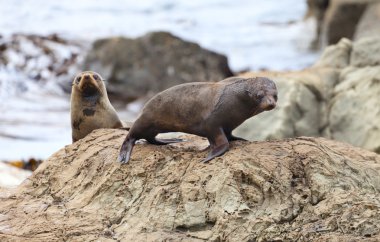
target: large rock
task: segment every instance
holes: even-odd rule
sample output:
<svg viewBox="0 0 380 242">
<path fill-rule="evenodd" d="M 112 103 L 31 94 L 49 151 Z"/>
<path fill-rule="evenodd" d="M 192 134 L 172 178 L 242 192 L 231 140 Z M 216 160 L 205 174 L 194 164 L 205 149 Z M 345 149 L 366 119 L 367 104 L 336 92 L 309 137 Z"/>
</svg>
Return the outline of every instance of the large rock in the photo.
<svg viewBox="0 0 380 242">
<path fill-rule="evenodd" d="M 380 69 L 380 65 L 375 67 L 355 68 L 348 68 L 343 71 L 340 77 L 340 83 L 334 88 L 334 97 L 331 102 L 331 108 L 329 114 L 329 118 L 331 137 L 335 139 L 350 143 L 380 153 Z"/>
<path fill-rule="evenodd" d="M 352 42 L 346 38 L 342 38 L 336 45 L 333 45 L 326 47 L 318 61 L 314 64 L 314 67 L 323 68 L 342 68 L 347 67 L 350 63 L 350 59 L 352 47 Z"/>
<path fill-rule="evenodd" d="M 330 5 L 327 11 L 325 21 L 325 27 L 327 42 L 328 45 L 335 44 L 342 38 L 353 39 L 355 32 L 357 26 L 366 8 L 371 0 L 331 0 Z"/>
<path fill-rule="evenodd" d="M 194 137 L 188 143 L 166 146 L 157 146 L 145 144 L 136 145 L 129 165 L 121 165 L 115 161 L 120 145 L 126 134 L 123 130 L 97 130 L 81 140 L 60 150 L 43 163 L 30 178 L 15 190 L 3 193 L 0 199 L 0 241 L 104 241 L 298 241 L 374 241 L 380 239 L 380 155 L 341 143 L 319 138 L 304 138 L 267 142 L 233 142 L 231 150 L 221 157 L 206 164 L 200 162 L 207 152 L 198 151 L 205 146 L 204 141 Z"/>
<path fill-rule="evenodd" d="M 347 39 L 342 39 L 339 43 L 328 47 L 314 66 L 306 70 L 297 72 L 282 72 L 246 73 L 242 76 L 266 76 L 275 80 L 278 88 L 279 98 L 277 108 L 271 111 L 263 113 L 248 120 L 235 130 L 234 133 L 249 140 L 263 140 L 302 136 L 321 136 L 336 139 L 380 153 L 380 102 L 379 98 L 380 90 L 380 60 L 379 56 L 380 48 L 380 37 L 374 38 L 363 38 L 354 43 Z"/>
<path fill-rule="evenodd" d="M 364 37 L 370 37 L 379 36 L 380 34 L 380 1 L 378 0 L 373 0 L 373 2 L 368 5 L 359 22 L 355 32 L 354 39 L 355 40 L 357 40 Z"/>
<path fill-rule="evenodd" d="M 331 97 L 333 88 L 337 81 L 339 72 L 334 69 L 328 69 L 323 68 L 319 69 L 312 69 L 299 72 L 281 73 L 270 72 L 258 73 L 246 73 L 242 76 L 248 77 L 257 76 L 265 76 L 274 80 L 277 86 L 279 100 L 275 109 L 269 112 L 265 112 L 254 117 L 246 121 L 234 131 L 235 135 L 251 140 L 263 140 L 302 136 L 323 136 L 327 124 L 328 116 L 327 112 L 328 108 L 328 101 Z"/>
<path fill-rule="evenodd" d="M 145 95 L 150 92 L 155 93 L 175 85 L 188 82 L 209 81 L 218 81 L 232 75 L 225 56 L 203 49 L 197 44 L 186 41 L 165 32 L 153 32 L 136 39 L 122 38 L 111 38 L 99 40 L 94 43 L 85 60 L 84 68 L 93 70 L 102 74 L 105 79 L 109 81 L 108 90 L 110 93 L 124 98 L 128 100 L 132 100 Z"/>
<path fill-rule="evenodd" d="M 352 52 L 350 59 L 350 61 L 351 65 L 356 67 L 375 66 L 379 66 L 380 64 L 380 36 L 369 38 L 364 38 L 358 41 L 353 45 Z"/>
</svg>

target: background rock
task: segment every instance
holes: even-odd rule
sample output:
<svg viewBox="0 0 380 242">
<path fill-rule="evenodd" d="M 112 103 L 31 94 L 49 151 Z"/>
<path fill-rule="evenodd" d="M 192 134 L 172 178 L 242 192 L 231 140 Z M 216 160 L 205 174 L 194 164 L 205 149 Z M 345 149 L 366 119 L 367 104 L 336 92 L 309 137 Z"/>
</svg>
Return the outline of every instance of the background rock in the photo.
<svg viewBox="0 0 380 242">
<path fill-rule="evenodd" d="M 373 0 L 367 7 L 360 20 L 357 26 L 354 37 L 354 41 L 364 37 L 372 37 L 379 36 L 380 34 L 380 1 L 378 0 Z"/>
<path fill-rule="evenodd" d="M 57 241 L 63 240 L 78 241 L 100 240 L 105 241 L 159 241 L 163 240 L 186 241 L 200 241 L 204 240 L 219 241 L 299 241 L 344 240 L 365 241 L 366 237 L 376 240 L 380 238 L 380 155 L 344 144 L 319 138 L 305 138 L 268 142 L 233 142 L 229 152 L 206 165 L 200 162 L 207 152 L 198 151 L 205 146 L 204 140 L 194 137 L 188 142 L 167 146 L 157 146 L 145 144 L 137 144 L 129 165 L 121 165 L 115 161 L 120 144 L 126 135 L 126 130 L 97 130 L 81 140 L 60 150 L 40 166 L 31 177 L 15 190 L 2 195 L 0 199 L 0 240 Z"/>
<path fill-rule="evenodd" d="M 236 129 L 234 133 L 249 140 L 263 140 L 302 136 L 321 136 L 342 141 L 380 153 L 380 93 L 380 61 L 379 57 L 380 47 L 380 38 L 366 38 L 353 42 L 347 39 L 343 39 L 337 44 L 328 47 L 314 66 L 307 70 L 296 72 L 274 72 L 246 73 L 242 76 L 265 76 L 271 78 L 276 82 L 279 93 L 278 105 L 274 110 L 260 114 L 248 120 Z"/>
<path fill-rule="evenodd" d="M 366 8 L 371 0 L 331 0 L 330 5 L 327 11 L 325 21 L 325 27 L 327 42 L 328 45 L 335 44 L 342 38 L 353 39 L 355 32 L 357 26 Z"/>
<path fill-rule="evenodd" d="M 327 114 L 327 103 L 332 94 L 332 90 L 338 79 L 338 71 L 331 69 L 322 68 L 318 69 L 312 69 L 299 72 L 281 73 L 282 72 L 274 73 L 269 72 L 257 73 L 247 73 L 242 76 L 246 77 L 259 76 L 265 76 L 274 80 L 278 89 L 278 100 L 276 109 L 258 115 L 246 121 L 233 132 L 238 136 L 243 137 L 249 140 L 257 140 L 278 139 L 301 136 L 322 136 L 327 124 L 328 115 Z"/>
<path fill-rule="evenodd" d="M 332 45 L 325 48 L 319 59 L 314 65 L 314 67 L 336 68 L 343 68 L 349 65 L 350 61 L 350 57 L 352 48 L 352 42 L 346 38 L 342 38 L 336 45 Z"/>
<path fill-rule="evenodd" d="M 340 83 L 334 88 L 334 97 L 331 102 L 331 108 L 329 114 L 329 118 L 331 137 L 334 139 L 350 143 L 380 153 L 380 69 L 379 65 L 374 67 L 354 68 L 348 68 L 343 71 L 340 77 Z"/>
<path fill-rule="evenodd" d="M 351 65 L 356 67 L 375 66 L 379 66 L 380 64 L 380 36 L 376 36 L 378 37 L 366 38 L 362 39 L 358 41 L 353 45 L 352 52 L 350 60 Z"/>
<path fill-rule="evenodd" d="M 130 101 L 150 93 L 156 93 L 175 85 L 188 82 L 209 81 L 218 81 L 232 75 L 225 56 L 203 49 L 197 44 L 182 40 L 166 32 L 153 32 L 137 39 L 121 38 L 112 38 L 99 40 L 94 43 L 85 60 L 84 69 L 90 69 L 100 73 L 109 82 L 107 89 L 112 94 Z"/>
</svg>

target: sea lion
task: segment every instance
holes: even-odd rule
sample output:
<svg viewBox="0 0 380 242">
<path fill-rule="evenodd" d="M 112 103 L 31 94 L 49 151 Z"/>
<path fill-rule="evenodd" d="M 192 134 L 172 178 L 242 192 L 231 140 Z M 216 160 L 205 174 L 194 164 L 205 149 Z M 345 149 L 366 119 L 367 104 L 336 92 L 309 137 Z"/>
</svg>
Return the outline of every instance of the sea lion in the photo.
<svg viewBox="0 0 380 242">
<path fill-rule="evenodd" d="M 74 142 L 85 137 L 89 133 L 96 129 L 103 128 L 123 128 L 123 123 L 119 118 L 114 108 L 109 101 L 104 81 L 99 74 L 91 71 L 86 71 L 77 75 L 72 82 L 71 105 L 71 115 L 72 141 Z"/>
<path fill-rule="evenodd" d="M 229 141 L 242 139 L 232 135 L 232 131 L 247 119 L 264 111 L 272 110 L 276 106 L 277 98 L 277 89 L 275 83 L 266 77 L 246 78 L 233 77 L 217 82 L 201 82 L 181 84 L 170 88 L 156 95 L 146 103 L 139 116 L 132 126 L 120 149 L 118 160 L 123 163 L 127 163 L 130 158 L 132 150 L 136 140 L 144 138 L 150 143 L 159 145 L 171 143 L 180 141 L 178 139 L 166 140 L 161 140 L 154 138 L 158 133 L 173 132 L 183 132 L 193 134 L 207 138 L 210 144 L 211 151 L 203 162 L 207 162 L 218 156 L 223 154 L 229 149 Z"/>
</svg>

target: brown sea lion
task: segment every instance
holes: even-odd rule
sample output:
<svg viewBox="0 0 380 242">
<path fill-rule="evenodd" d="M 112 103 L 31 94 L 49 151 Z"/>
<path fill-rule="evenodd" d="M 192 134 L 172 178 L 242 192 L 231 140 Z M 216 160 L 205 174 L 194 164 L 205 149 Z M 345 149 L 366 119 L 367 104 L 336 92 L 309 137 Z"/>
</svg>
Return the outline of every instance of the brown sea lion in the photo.
<svg viewBox="0 0 380 242">
<path fill-rule="evenodd" d="M 97 73 L 91 71 L 87 71 L 79 74 L 75 77 L 72 83 L 71 104 L 71 116 L 72 138 L 73 142 L 83 138 L 95 129 L 104 128 L 123 128 L 123 123 L 119 118 L 114 108 L 109 101 L 105 85 L 101 76 Z"/>
<path fill-rule="evenodd" d="M 158 133 L 173 132 L 183 132 L 198 135 L 207 138 L 210 144 L 211 151 L 203 162 L 207 162 L 214 158 L 223 154 L 229 149 L 229 141 L 242 139 L 232 135 L 232 131 L 247 119 L 264 111 L 272 110 L 276 106 L 277 96 L 277 89 L 275 83 L 266 77 L 246 78 L 231 77 L 219 82 L 201 82 L 181 84 L 170 88 L 156 95 L 146 103 L 140 115 L 134 123 L 122 145 L 118 159 L 121 163 L 127 163 L 130 158 L 132 150 L 136 140 L 144 138 L 150 143 L 159 145 L 178 142 L 178 139 L 166 140 L 161 140 L 154 138 Z"/>
</svg>

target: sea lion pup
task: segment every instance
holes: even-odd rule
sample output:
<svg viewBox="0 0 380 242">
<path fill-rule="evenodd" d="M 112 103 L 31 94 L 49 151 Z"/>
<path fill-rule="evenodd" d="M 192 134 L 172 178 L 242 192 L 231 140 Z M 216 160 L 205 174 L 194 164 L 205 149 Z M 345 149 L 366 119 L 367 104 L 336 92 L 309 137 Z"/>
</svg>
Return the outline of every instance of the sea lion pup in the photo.
<svg viewBox="0 0 380 242">
<path fill-rule="evenodd" d="M 122 128 L 123 124 L 109 100 L 104 82 L 101 76 L 97 73 L 90 71 L 86 71 L 77 75 L 72 82 L 71 105 L 71 115 L 72 141 L 74 142 L 84 137 L 95 129 L 104 128 Z"/>
<path fill-rule="evenodd" d="M 201 82 L 181 84 L 170 88 L 156 95 L 146 103 L 140 115 L 132 126 L 128 134 L 121 147 L 118 160 L 123 163 L 127 163 L 130 158 L 132 150 L 136 140 L 144 138 L 150 143 L 160 145 L 179 141 L 175 139 L 169 140 L 161 140 L 154 138 L 158 133 L 173 132 L 183 132 L 198 135 L 207 138 L 210 144 L 211 151 L 203 162 L 207 162 L 218 156 L 223 154 L 229 149 L 229 141 L 242 139 L 232 135 L 232 131 L 247 119 L 264 111 L 272 110 L 276 106 L 277 98 L 277 89 L 275 83 L 266 77 L 246 78 L 231 77 L 219 82 Z"/>
</svg>

